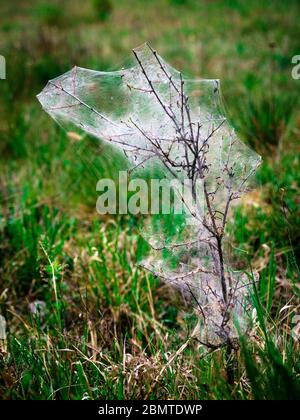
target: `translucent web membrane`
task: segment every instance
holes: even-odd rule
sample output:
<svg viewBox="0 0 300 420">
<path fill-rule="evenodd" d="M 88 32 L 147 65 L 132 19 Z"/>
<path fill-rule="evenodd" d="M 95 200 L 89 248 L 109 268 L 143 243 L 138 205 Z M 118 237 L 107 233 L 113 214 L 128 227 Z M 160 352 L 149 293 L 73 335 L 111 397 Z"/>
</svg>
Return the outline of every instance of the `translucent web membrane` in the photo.
<svg viewBox="0 0 300 420">
<path fill-rule="evenodd" d="M 201 330 L 201 338 L 217 344 L 224 339 L 223 315 L 220 306 L 222 295 L 220 280 L 220 266 L 215 239 L 210 231 L 223 230 L 230 203 L 244 192 L 261 159 L 255 152 L 239 140 L 223 114 L 220 98 L 219 80 L 192 80 L 184 78 L 181 73 L 171 67 L 147 44 L 134 50 L 135 63 L 133 67 L 112 72 L 95 71 L 77 67 L 50 81 L 38 96 L 39 100 L 46 112 L 65 128 L 75 127 L 113 145 L 124 152 L 134 168 L 147 165 L 148 170 L 155 172 L 158 164 L 164 168 L 164 175 L 170 182 L 176 180 L 177 184 L 172 187 L 172 214 L 152 216 L 146 223 L 142 233 L 153 249 L 142 265 L 166 282 L 173 285 L 184 293 L 192 295 L 205 321 Z M 225 274 L 230 290 L 235 290 L 231 305 L 241 327 L 245 323 L 242 315 L 247 288 L 242 285 L 245 281 L 241 273 L 234 273 L 225 262 Z M 184 200 L 181 186 L 187 178 L 191 183 L 189 194 L 192 200 Z M 177 198 L 183 203 L 183 211 L 177 215 L 174 204 Z M 225 324 L 229 335 L 237 334 L 230 323 L 234 322 L 233 318 Z M 165 200 L 162 193 L 160 201 Z"/>
<path fill-rule="evenodd" d="M 47 86 L 37 97 L 47 113 L 64 126 L 69 126 L 70 123 L 99 138 L 111 142 L 124 151 L 133 163 L 140 163 L 146 158 L 155 158 L 154 148 L 149 139 L 160 139 L 167 149 L 177 136 L 177 128 L 173 121 L 184 118 L 188 130 L 188 118 L 185 110 L 182 116 L 180 105 L 181 88 L 180 73 L 172 68 L 157 55 L 157 60 L 147 45 L 134 50 L 138 60 L 142 63 L 143 68 L 138 64 L 128 69 L 112 72 L 104 72 L 75 67 L 67 73 L 48 82 Z M 184 80 L 184 90 L 189 99 L 192 120 L 193 124 L 201 123 L 205 126 L 221 118 L 218 91 L 220 83 L 216 80 Z M 146 74 L 160 97 L 160 102 L 153 93 L 145 74 Z M 179 142 L 174 148 L 173 155 L 179 154 L 183 144 Z M 164 107 L 170 111 L 166 114 Z"/>
</svg>

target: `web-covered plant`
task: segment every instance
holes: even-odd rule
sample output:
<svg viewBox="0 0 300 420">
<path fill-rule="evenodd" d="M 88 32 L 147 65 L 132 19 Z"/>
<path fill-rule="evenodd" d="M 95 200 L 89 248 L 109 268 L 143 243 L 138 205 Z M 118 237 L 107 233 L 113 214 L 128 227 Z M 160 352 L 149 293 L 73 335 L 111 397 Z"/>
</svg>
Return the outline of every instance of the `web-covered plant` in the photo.
<svg viewBox="0 0 300 420">
<path fill-rule="evenodd" d="M 57 78 L 50 81 L 38 97 L 44 109 L 63 126 L 70 123 L 98 138 L 110 142 L 123 151 L 134 167 L 162 164 L 170 182 L 175 180 L 174 193 L 183 205 L 184 217 L 177 227 L 175 215 L 172 233 L 165 227 L 163 218 L 158 222 L 145 227 L 144 234 L 153 251 L 143 263 L 145 268 L 189 297 L 199 315 L 200 323 L 198 340 L 210 348 L 217 348 L 224 345 L 233 349 L 238 334 L 236 326 L 242 331 L 246 329 L 245 310 L 249 280 L 241 273 L 230 269 L 224 254 L 224 233 L 231 204 L 245 192 L 249 180 L 260 163 L 261 158 L 238 138 L 222 113 L 218 80 L 192 80 L 184 78 L 181 73 L 171 67 L 148 44 L 133 50 L 136 63 L 133 67 L 113 72 L 100 72 L 77 67 Z M 182 192 L 181 186 L 189 180 L 190 201 Z"/>
</svg>

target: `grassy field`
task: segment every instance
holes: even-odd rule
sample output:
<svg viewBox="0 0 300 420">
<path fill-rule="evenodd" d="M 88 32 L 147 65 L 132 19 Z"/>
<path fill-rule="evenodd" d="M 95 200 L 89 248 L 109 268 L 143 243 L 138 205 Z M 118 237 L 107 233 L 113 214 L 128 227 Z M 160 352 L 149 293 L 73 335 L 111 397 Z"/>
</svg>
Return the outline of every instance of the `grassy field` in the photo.
<svg viewBox="0 0 300 420">
<path fill-rule="evenodd" d="M 299 30 L 300 6 L 299 1 L 259 0 L 157 0 L 65 1 L 12 0 L 0 4 L 0 53 L 7 58 L 7 80 L 0 80 L 0 312 L 7 322 L 7 339 L 0 339 L 0 399 L 138 399 L 142 398 L 179 399 L 295 399 L 300 397 L 300 362 L 296 315 L 300 313 L 299 265 L 300 213 L 300 122 L 299 97 L 300 81 L 291 78 L 291 57 L 300 53 Z M 231 238 L 233 260 L 238 268 L 248 270 L 250 266 L 259 272 L 260 282 L 253 292 L 253 311 L 251 331 L 242 341 L 237 356 L 234 384 L 227 384 L 225 355 L 221 349 L 209 353 L 190 336 L 197 321 L 176 293 L 136 266 L 146 247 L 138 232 L 139 220 L 131 217 L 100 218 L 96 212 L 96 182 L 102 176 L 113 176 L 125 162 L 120 158 L 112 159 L 111 149 L 87 138 L 81 141 L 68 137 L 42 110 L 35 97 L 49 80 L 76 65 L 103 70 L 117 69 L 126 64 L 132 48 L 148 40 L 168 62 L 188 75 L 220 79 L 228 116 L 242 138 L 263 156 L 263 163 L 256 176 L 256 189 L 244 198 L 233 214 L 227 231 Z"/>
</svg>

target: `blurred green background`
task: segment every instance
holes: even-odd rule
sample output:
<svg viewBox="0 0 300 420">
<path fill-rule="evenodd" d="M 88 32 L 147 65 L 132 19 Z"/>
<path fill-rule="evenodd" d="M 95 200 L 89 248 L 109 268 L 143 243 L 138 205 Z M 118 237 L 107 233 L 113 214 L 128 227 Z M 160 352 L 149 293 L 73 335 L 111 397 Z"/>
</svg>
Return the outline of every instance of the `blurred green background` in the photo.
<svg viewBox="0 0 300 420">
<path fill-rule="evenodd" d="M 12 0 L 0 3 L 0 54 L 6 58 L 6 80 L 0 80 L 0 310 L 7 322 L 8 337 L 0 342 L 0 398 L 7 398 L 170 398 L 291 398 L 299 393 L 299 340 L 293 335 L 294 317 L 299 311 L 299 241 L 300 237 L 299 182 L 300 178 L 299 147 L 300 126 L 299 95 L 300 81 L 292 78 L 292 57 L 300 53 L 299 29 L 300 3 L 296 0 L 279 1 L 257 0 L 152 0 L 110 0 L 64 1 Z M 258 321 L 253 321 L 253 335 L 239 356 L 234 389 L 225 382 L 223 353 L 213 353 L 205 358 L 196 343 L 192 343 L 171 363 L 167 362 L 187 337 L 194 320 L 185 316 L 184 304 L 178 296 L 156 280 L 136 268 L 136 262 L 145 247 L 137 232 L 137 221 L 131 217 L 100 219 L 96 212 L 96 183 L 100 176 L 115 176 L 117 169 L 127 164 L 119 155 L 112 159 L 110 148 L 88 138 L 80 140 L 63 132 L 42 110 L 35 97 L 48 81 L 76 65 L 97 70 L 118 69 L 127 64 L 132 48 L 149 41 L 163 58 L 186 75 L 220 79 L 228 117 L 242 139 L 263 156 L 263 163 L 256 177 L 257 188 L 243 199 L 232 215 L 228 232 L 231 236 L 231 253 L 236 266 L 242 269 L 251 266 L 260 272 L 260 285 L 254 300 Z"/>
</svg>

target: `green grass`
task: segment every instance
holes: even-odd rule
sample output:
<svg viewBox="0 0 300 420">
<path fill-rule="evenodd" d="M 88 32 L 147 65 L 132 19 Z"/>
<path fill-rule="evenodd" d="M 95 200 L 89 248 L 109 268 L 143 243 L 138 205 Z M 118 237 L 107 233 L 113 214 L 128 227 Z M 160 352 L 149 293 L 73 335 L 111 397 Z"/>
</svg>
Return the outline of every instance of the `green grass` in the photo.
<svg viewBox="0 0 300 420">
<path fill-rule="evenodd" d="M 217 1 L 169 0 L 146 2 L 134 0 L 102 2 L 76 2 L 21 1 L 0 4 L 0 51 L 7 59 L 7 81 L 0 80 L 0 313 L 7 320 L 7 340 L 0 340 L 0 399 L 160 398 L 199 399 L 299 399 L 299 339 L 294 335 L 295 315 L 299 314 L 299 241 L 300 237 L 299 190 L 299 145 L 300 119 L 297 96 L 299 82 L 291 78 L 291 56 L 299 54 L 298 27 L 300 8 L 297 1 Z M 261 279 L 252 293 L 253 309 L 249 334 L 241 340 L 241 347 L 236 355 L 235 381 L 233 387 L 226 382 L 226 356 L 222 349 L 209 353 L 190 337 L 197 320 L 179 295 L 136 266 L 148 247 L 137 233 L 141 220 L 131 217 L 100 218 L 95 211 L 97 181 L 102 175 L 115 177 L 119 168 L 124 169 L 127 164 L 120 155 L 112 155 L 112 149 L 89 138 L 77 141 L 57 127 L 41 109 L 35 97 L 48 80 L 76 65 L 106 70 L 126 65 L 131 49 L 147 40 L 174 66 L 193 76 L 220 78 L 227 111 L 240 136 L 264 156 L 264 161 L 256 177 L 256 186 L 233 211 L 227 233 L 230 238 L 228 252 L 235 266 L 246 271 L 257 270 Z M 32 313 L 33 303 L 40 301 L 40 309 Z"/>
</svg>

